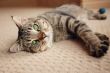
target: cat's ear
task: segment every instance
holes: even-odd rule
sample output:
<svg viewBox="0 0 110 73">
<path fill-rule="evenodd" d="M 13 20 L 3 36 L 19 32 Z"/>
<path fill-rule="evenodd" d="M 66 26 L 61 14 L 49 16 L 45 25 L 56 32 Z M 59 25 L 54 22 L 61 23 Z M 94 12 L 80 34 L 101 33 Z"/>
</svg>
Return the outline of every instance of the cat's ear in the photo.
<svg viewBox="0 0 110 73">
<path fill-rule="evenodd" d="M 18 52 L 22 50 L 23 50 L 19 44 L 20 43 L 16 42 L 9 48 L 9 52 L 14 53 Z"/>
<path fill-rule="evenodd" d="M 17 26 L 19 27 L 23 26 L 27 21 L 28 23 L 28 18 L 24 17 L 15 16 L 11 16 L 13 21 L 14 21 Z"/>
</svg>

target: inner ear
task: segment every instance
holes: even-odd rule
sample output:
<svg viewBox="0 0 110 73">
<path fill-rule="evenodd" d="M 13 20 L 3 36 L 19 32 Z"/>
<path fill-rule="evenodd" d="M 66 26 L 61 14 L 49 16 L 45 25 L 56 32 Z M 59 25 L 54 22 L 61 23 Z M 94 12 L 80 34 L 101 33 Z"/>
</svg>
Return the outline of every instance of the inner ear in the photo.
<svg viewBox="0 0 110 73">
<path fill-rule="evenodd" d="M 13 21 L 14 21 L 17 26 L 20 27 L 24 25 L 24 24 L 28 22 L 28 18 L 24 17 L 15 16 L 11 16 Z"/>
</svg>

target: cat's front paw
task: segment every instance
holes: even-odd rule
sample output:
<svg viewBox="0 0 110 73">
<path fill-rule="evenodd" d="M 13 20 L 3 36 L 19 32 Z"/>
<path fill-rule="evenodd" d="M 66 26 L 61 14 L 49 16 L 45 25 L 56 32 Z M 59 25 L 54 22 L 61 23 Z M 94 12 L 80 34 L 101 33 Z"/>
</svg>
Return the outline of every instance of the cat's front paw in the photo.
<svg viewBox="0 0 110 73">
<path fill-rule="evenodd" d="M 109 48 L 109 39 L 106 35 L 98 33 L 94 34 L 100 39 L 100 44 L 98 44 L 95 46 L 89 45 L 90 49 L 90 55 L 91 55 L 98 58 L 104 56 L 105 53 L 107 53 L 107 51 Z"/>
</svg>

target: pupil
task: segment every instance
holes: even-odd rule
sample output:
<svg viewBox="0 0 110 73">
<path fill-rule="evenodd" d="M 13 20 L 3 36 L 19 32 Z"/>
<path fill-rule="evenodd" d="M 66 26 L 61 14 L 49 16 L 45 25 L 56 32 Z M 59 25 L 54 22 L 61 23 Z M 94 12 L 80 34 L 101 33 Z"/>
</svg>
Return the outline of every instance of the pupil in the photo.
<svg viewBox="0 0 110 73">
<path fill-rule="evenodd" d="M 36 24 L 34 24 L 33 27 L 36 31 L 40 31 L 40 27 Z"/>
</svg>

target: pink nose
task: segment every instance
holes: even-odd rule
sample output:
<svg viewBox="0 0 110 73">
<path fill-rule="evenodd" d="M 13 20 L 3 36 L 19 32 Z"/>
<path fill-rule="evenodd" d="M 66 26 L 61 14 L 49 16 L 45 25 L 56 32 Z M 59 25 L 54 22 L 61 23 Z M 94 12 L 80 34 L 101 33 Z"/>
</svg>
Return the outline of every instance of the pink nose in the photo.
<svg viewBox="0 0 110 73">
<path fill-rule="evenodd" d="M 46 36 L 44 32 L 40 32 L 38 38 L 40 39 L 38 40 L 43 40 Z"/>
</svg>

